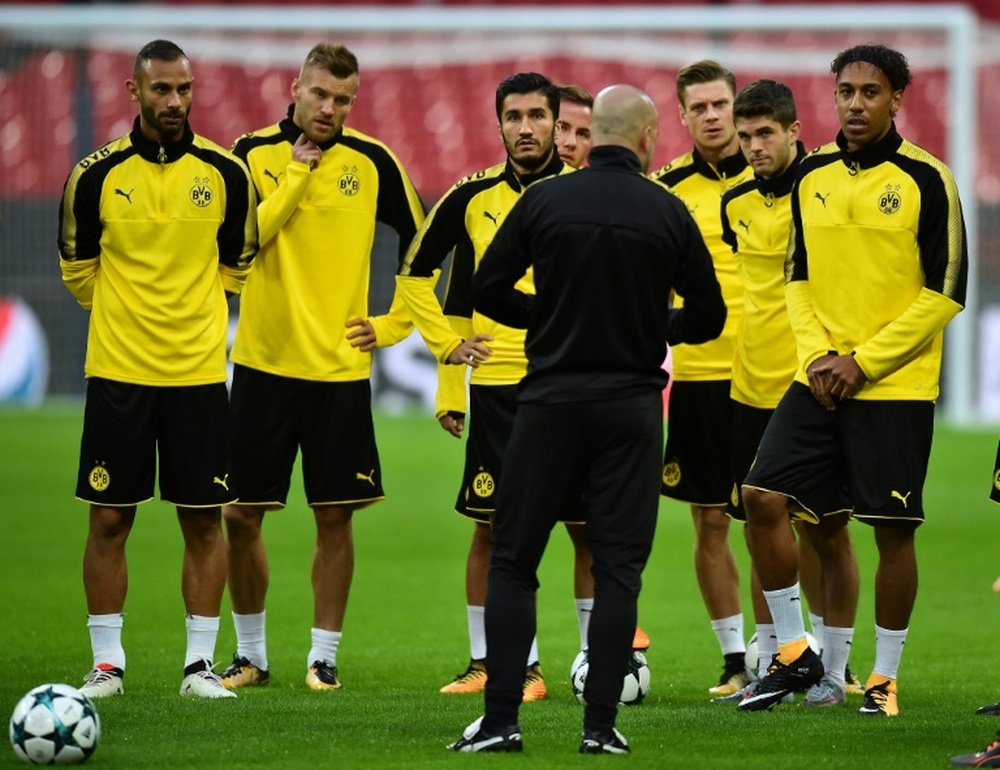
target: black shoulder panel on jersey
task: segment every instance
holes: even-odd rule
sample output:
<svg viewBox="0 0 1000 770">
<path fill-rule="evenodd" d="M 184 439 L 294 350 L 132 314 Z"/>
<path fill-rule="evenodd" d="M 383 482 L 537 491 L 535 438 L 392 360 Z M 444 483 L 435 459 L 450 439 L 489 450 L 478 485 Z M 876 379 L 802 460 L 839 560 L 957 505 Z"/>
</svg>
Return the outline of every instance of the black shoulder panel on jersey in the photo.
<svg viewBox="0 0 1000 770">
<path fill-rule="evenodd" d="M 252 150 L 261 146 L 273 145 L 288 141 L 286 136 L 274 125 L 261 130 L 246 134 L 238 138 L 234 144 L 232 150 L 233 154 L 245 161 Z"/>
</svg>

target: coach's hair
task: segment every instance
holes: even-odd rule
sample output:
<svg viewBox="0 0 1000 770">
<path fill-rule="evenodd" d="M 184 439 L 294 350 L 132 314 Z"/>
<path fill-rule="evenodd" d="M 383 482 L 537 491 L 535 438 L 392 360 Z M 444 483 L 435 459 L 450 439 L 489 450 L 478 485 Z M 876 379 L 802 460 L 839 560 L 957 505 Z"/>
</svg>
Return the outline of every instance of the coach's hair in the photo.
<svg viewBox="0 0 1000 770">
<path fill-rule="evenodd" d="M 309 51 L 300 71 L 300 76 L 308 69 L 315 67 L 324 68 L 337 78 L 343 79 L 355 75 L 359 75 L 359 65 L 356 56 L 345 46 L 338 44 L 321 43 L 316 45 Z"/>
<path fill-rule="evenodd" d="M 138 80 L 147 62 L 154 60 L 168 62 L 174 62 L 181 58 L 187 59 L 188 57 L 180 47 L 171 41 L 160 39 L 156 39 L 144 45 L 137 55 L 134 65 L 133 78 Z"/>
<path fill-rule="evenodd" d="M 562 84 L 557 86 L 560 97 L 560 104 L 565 103 L 570 103 L 593 109 L 594 97 L 584 87 L 574 84 Z"/>
<path fill-rule="evenodd" d="M 691 85 L 712 82 L 721 80 L 727 83 L 731 92 L 735 94 L 736 90 L 734 74 L 715 60 L 705 59 L 693 63 L 682 68 L 678 73 L 676 82 L 678 98 L 682 106 L 686 106 L 685 92 L 687 87 Z"/>
<path fill-rule="evenodd" d="M 879 69 L 886 77 L 893 91 L 903 91 L 913 81 L 906 57 L 900 52 L 877 43 L 868 43 L 849 48 L 839 53 L 832 62 L 830 68 L 832 73 L 839 78 L 843 70 L 851 64 L 859 62 L 867 63 Z"/>
<path fill-rule="evenodd" d="M 499 85 L 496 91 L 496 112 L 498 120 L 502 120 L 501 115 L 504 101 L 509 94 L 526 94 L 540 91 L 546 99 L 554 118 L 558 118 L 559 113 L 560 95 L 559 89 L 545 76 L 535 72 L 521 72 L 507 77 Z"/>
<path fill-rule="evenodd" d="M 733 117 L 746 119 L 764 117 L 773 119 L 786 129 L 797 119 L 795 100 L 791 90 L 787 85 L 770 79 L 759 79 L 745 86 L 736 96 L 733 105 Z"/>
</svg>

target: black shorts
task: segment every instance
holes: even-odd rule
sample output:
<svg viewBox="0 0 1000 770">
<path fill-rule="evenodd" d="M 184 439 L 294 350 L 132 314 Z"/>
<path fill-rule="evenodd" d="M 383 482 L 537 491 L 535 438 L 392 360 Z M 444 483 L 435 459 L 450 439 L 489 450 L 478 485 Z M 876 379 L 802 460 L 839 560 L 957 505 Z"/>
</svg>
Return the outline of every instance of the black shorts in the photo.
<svg viewBox="0 0 1000 770">
<path fill-rule="evenodd" d="M 929 460 L 933 430 L 934 403 L 925 401 L 873 401 L 852 399 L 838 402 L 835 411 L 823 410 L 804 384 L 793 383 L 776 409 L 761 440 L 756 460 L 743 485 L 784 495 L 813 522 L 820 517 L 852 508 L 854 517 L 871 525 L 890 520 L 920 523 L 924 518 L 922 495 Z"/>
<path fill-rule="evenodd" d="M 668 406 L 668 428 L 663 467 L 661 494 L 669 498 L 701 506 L 726 506 L 732 486 L 731 472 L 732 413 L 729 380 L 715 381 L 673 381 Z"/>
<path fill-rule="evenodd" d="M 231 395 L 233 434 L 233 474 L 242 504 L 282 508 L 286 503 L 295 457 L 301 446 L 305 498 L 310 506 L 361 506 L 384 498 L 371 407 L 371 389 L 369 380 L 345 382 L 322 382 L 283 377 L 236 365 Z"/>
<path fill-rule="evenodd" d="M 997 455 L 993 475 L 990 499 L 995 502 L 1000 503 L 1000 442 L 998 442 Z"/>
<path fill-rule="evenodd" d="M 229 407 L 225 383 L 174 387 L 138 385 L 91 377 L 88 381 L 76 494 L 79 499 L 95 505 L 125 507 L 147 501 L 153 498 L 158 454 L 160 496 L 165 502 L 184 507 L 214 507 L 232 502 L 236 496 L 229 475 Z"/>
<path fill-rule="evenodd" d="M 485 386 L 481 385 L 469 385 L 470 396 L 468 433 L 465 450 L 465 462 L 462 481 L 455 505 L 455 510 L 462 515 L 480 522 L 488 523 L 495 509 L 496 494 L 502 471 L 504 453 L 510 438 L 518 406 L 516 385 Z"/>
<path fill-rule="evenodd" d="M 744 479 L 752 464 L 756 455 L 759 443 L 774 410 L 754 407 L 732 400 L 733 416 L 733 430 L 731 466 L 732 487 L 726 512 L 733 518 L 742 521 L 746 521 L 746 512 L 743 506 L 740 490 Z"/>
</svg>

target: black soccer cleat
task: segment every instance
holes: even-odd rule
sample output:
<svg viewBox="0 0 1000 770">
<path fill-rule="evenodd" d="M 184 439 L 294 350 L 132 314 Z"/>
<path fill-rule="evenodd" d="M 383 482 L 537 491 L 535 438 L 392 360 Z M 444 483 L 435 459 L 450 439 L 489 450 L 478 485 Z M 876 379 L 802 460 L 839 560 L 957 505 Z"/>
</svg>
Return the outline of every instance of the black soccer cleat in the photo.
<svg viewBox="0 0 1000 770">
<path fill-rule="evenodd" d="M 506 726 L 495 732 L 487 732 L 482 729 L 483 717 L 479 717 L 465 729 L 462 736 L 459 740 L 447 745 L 446 749 L 457 752 L 502 752 L 506 753 L 521 752 L 523 748 L 521 732 L 519 725 Z"/>
<path fill-rule="evenodd" d="M 977 709 L 975 713 L 981 715 L 1000 716 L 1000 702 L 985 705 Z"/>
<path fill-rule="evenodd" d="M 609 731 L 585 729 L 579 748 L 579 754 L 625 754 L 630 752 L 627 740 L 615 727 Z"/>
<path fill-rule="evenodd" d="M 997 738 L 982 750 L 973 754 L 955 756 L 950 759 L 951 766 L 966 767 L 986 767 L 991 768 L 1000 767 L 1000 733 Z"/>
<path fill-rule="evenodd" d="M 784 699 L 792 693 L 806 690 L 814 684 L 818 683 L 824 674 L 824 669 L 821 659 L 811 648 L 807 647 L 795 661 L 788 665 L 781 663 L 777 654 L 773 658 L 765 677 L 759 681 L 756 692 L 742 699 L 737 706 L 741 711 L 754 711 L 767 710 Z"/>
</svg>

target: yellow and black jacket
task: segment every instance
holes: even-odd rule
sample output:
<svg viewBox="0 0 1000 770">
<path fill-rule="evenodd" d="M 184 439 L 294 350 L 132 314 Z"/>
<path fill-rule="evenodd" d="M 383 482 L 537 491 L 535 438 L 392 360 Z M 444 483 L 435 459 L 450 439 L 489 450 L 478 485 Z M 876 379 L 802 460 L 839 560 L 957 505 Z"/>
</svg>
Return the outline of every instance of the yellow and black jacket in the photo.
<svg viewBox="0 0 1000 770">
<path fill-rule="evenodd" d="M 797 168 L 805 154 L 805 146 L 800 141 L 794 162 L 780 175 L 770 179 L 755 177 L 732 188 L 723 195 L 721 208 L 722 238 L 732 249 L 739 279 L 743 288 L 743 321 L 737 330 L 732 373 L 731 396 L 737 402 L 760 409 L 774 409 L 792 381 L 797 368 L 795 339 L 789 322 L 785 299 L 784 264 L 787 255 L 791 221 L 791 192 Z"/>
<path fill-rule="evenodd" d="M 742 318 L 742 287 L 738 278 L 731 248 L 722 239 L 722 225 L 719 214 L 721 197 L 727 189 L 752 177 L 752 171 L 741 152 L 724 158 L 715 166 L 705 160 L 695 149 L 651 174 L 651 178 L 667 186 L 684 201 L 698 225 L 712 258 L 728 312 L 725 328 L 717 339 L 698 345 L 679 345 L 673 348 L 673 376 L 675 380 L 688 381 L 728 380 L 731 376 L 736 332 Z M 676 305 L 683 306 L 683 297 L 676 296 Z"/>
<path fill-rule="evenodd" d="M 314 170 L 292 159 L 292 149 L 302 130 L 293 122 L 291 107 L 286 120 L 239 138 L 233 148 L 234 154 L 246 162 L 260 197 L 259 214 L 261 249 L 242 296 L 240 317 L 231 357 L 234 362 L 275 375 L 317 381 L 354 381 L 370 378 L 372 355 L 350 346 L 345 322 L 352 317 L 367 318 L 372 246 L 378 221 L 391 226 L 399 236 L 400 258 L 424 219 L 423 207 L 413 185 L 397 158 L 383 143 L 347 127 L 321 147 L 323 157 Z M 401 302 L 394 302 L 389 314 L 371 319 L 379 346 L 394 344 L 413 330 Z"/>
<path fill-rule="evenodd" d="M 527 364 L 524 350 L 525 332 L 498 323 L 473 311 L 471 288 L 473 275 L 486 250 L 506 216 L 528 186 L 541 179 L 574 171 L 554 154 L 551 162 L 537 173 L 519 179 L 508 160 L 459 180 L 435 205 L 406 255 L 397 280 L 397 285 L 410 311 L 413 321 L 439 363 L 439 387 L 436 411 L 439 416 L 450 411 L 465 413 L 464 367 L 443 364 L 448 356 L 464 339 L 476 333 L 491 334 L 493 355 L 472 372 L 470 383 L 478 385 L 516 385 L 525 375 Z M 433 274 L 453 250 L 453 256 L 442 307 L 433 291 Z M 530 270 L 517 283 L 518 290 L 534 294 L 533 276 Z"/>
<path fill-rule="evenodd" d="M 938 394 L 944 326 L 964 305 L 968 268 L 965 228 L 956 185 L 949 169 L 931 154 L 901 138 L 894 127 L 882 140 L 855 153 L 848 152 L 843 135 L 804 158 L 792 198 L 792 235 L 786 267 L 786 294 L 790 318 L 797 342 L 799 363 L 798 382 L 808 383 L 805 372 L 811 363 L 829 351 L 852 355 L 869 380 L 856 398 L 879 400 L 935 400 Z"/>
<path fill-rule="evenodd" d="M 226 378 L 227 292 L 239 292 L 258 247 L 255 191 L 243 164 L 227 151 L 186 128 L 182 140 L 161 145 L 142 136 L 137 117 L 132 131 L 99 149 L 75 165 L 65 185 L 60 212 L 59 247 L 63 280 L 80 304 L 91 311 L 85 367 L 86 376 L 152 386 L 184 386 L 223 382 Z"/>
</svg>

